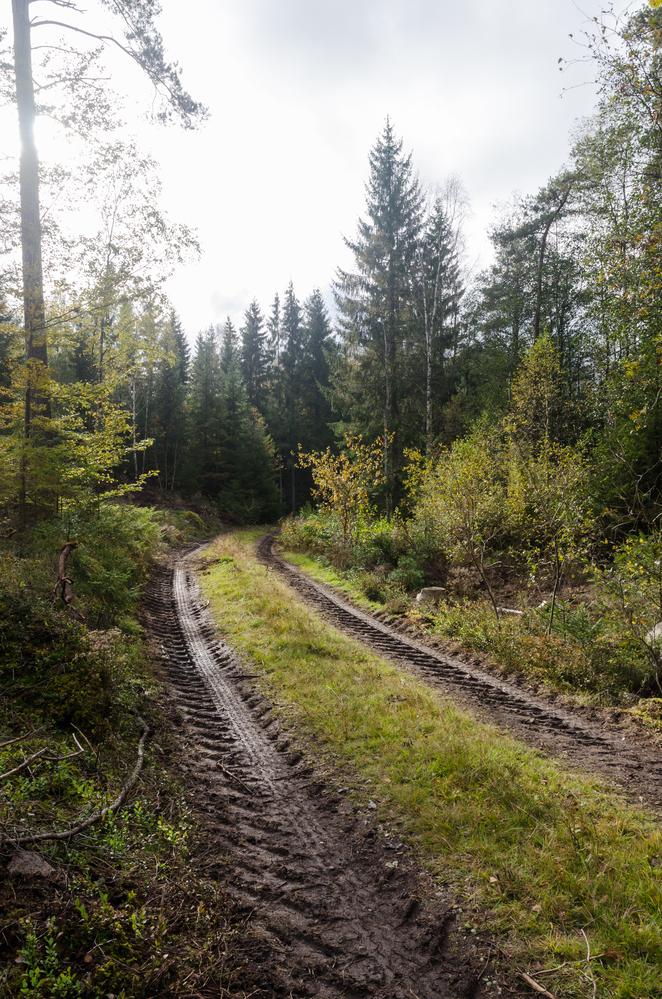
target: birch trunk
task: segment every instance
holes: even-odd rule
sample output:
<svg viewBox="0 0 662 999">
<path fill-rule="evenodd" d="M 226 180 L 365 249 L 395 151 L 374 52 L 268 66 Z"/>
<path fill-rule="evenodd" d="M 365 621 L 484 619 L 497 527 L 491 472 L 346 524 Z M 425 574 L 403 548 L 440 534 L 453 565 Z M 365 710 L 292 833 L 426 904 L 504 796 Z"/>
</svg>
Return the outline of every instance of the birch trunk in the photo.
<svg viewBox="0 0 662 999">
<path fill-rule="evenodd" d="M 46 335 L 42 264 L 42 236 L 39 199 L 39 164 L 34 132 L 36 114 L 32 70 L 29 0 L 12 0 L 15 82 L 21 148 L 20 161 L 20 197 L 25 353 L 28 368 L 24 402 L 24 432 L 26 440 L 32 436 L 34 415 L 37 406 L 45 418 L 51 417 L 48 395 L 38 388 L 48 362 Z M 25 525 L 27 517 L 28 469 L 27 456 L 21 461 L 20 478 L 19 511 L 21 524 Z"/>
</svg>

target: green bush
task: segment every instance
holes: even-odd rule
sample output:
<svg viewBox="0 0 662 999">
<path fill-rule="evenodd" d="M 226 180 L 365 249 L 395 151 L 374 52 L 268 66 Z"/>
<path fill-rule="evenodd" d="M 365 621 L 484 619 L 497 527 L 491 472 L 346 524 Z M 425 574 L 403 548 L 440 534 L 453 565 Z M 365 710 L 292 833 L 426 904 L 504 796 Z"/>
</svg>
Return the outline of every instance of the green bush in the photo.
<svg viewBox="0 0 662 999">
<path fill-rule="evenodd" d="M 116 626 L 121 625 L 125 632 L 136 632 L 135 611 L 151 558 L 159 544 L 160 526 L 153 510 L 121 503 L 103 504 L 95 514 L 64 524 L 58 520 L 36 526 L 23 557 L 7 551 L 0 557 L 0 690 L 15 703 L 24 702 L 58 725 L 76 724 L 85 729 L 104 727 L 108 723 L 121 674 L 129 673 L 134 646 L 121 635 Z M 66 570 L 73 583 L 76 611 L 86 619 L 80 622 L 72 611 L 53 599 L 59 550 L 69 531 L 74 532 L 79 545 L 70 557 Z"/>
<path fill-rule="evenodd" d="M 424 585 L 425 577 L 419 558 L 415 554 L 407 555 L 399 558 L 396 568 L 389 575 L 389 582 L 394 586 L 408 592 L 413 592 L 418 590 Z"/>
<path fill-rule="evenodd" d="M 362 590 L 370 599 L 386 603 L 396 597 L 400 600 L 404 593 L 418 590 L 426 581 L 425 565 L 431 558 L 430 549 L 410 537 L 405 524 L 399 517 L 362 522 L 357 529 L 357 538 L 350 547 L 343 543 L 340 528 L 334 515 L 327 512 L 313 512 L 308 510 L 284 520 L 281 531 L 281 541 L 286 548 L 314 556 L 337 568 L 356 574 Z"/>
<path fill-rule="evenodd" d="M 86 729 L 103 726 L 109 717 L 113 674 L 122 660 L 120 641 L 95 642 L 84 626 L 40 600 L 25 589 L 15 594 L 0 589 L 0 688 L 12 696 L 12 704 L 20 700 L 30 704 L 31 708 L 60 725 L 72 723 Z"/>
<path fill-rule="evenodd" d="M 67 571 L 73 582 L 77 603 L 91 627 L 109 628 L 134 611 L 153 555 L 158 548 L 161 538 L 161 524 L 153 508 L 135 506 L 127 503 L 102 503 L 94 513 L 41 524 L 33 531 L 30 546 L 31 558 L 40 560 L 50 574 L 50 589 L 55 581 L 58 554 L 63 542 L 71 538 L 79 542 L 68 562 Z"/>
</svg>

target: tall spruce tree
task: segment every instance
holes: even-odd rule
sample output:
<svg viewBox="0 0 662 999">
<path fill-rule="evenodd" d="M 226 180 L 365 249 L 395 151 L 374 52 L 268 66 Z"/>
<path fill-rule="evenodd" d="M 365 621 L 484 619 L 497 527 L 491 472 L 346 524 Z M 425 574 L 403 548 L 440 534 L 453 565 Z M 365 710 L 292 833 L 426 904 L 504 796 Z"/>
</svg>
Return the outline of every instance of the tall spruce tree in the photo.
<svg viewBox="0 0 662 999">
<path fill-rule="evenodd" d="M 273 301 L 271 311 L 267 323 L 269 342 L 269 351 L 272 366 L 276 369 L 280 368 L 281 352 L 281 315 L 280 296 L 276 294 Z"/>
<path fill-rule="evenodd" d="M 198 335 L 195 346 L 191 372 L 189 392 L 189 413 L 190 441 L 186 471 L 187 491 L 191 494 L 200 493 L 210 498 L 217 495 L 220 485 L 218 468 L 220 457 L 220 410 L 221 370 L 217 328 L 210 327 L 207 331 Z"/>
<path fill-rule="evenodd" d="M 221 387 L 219 403 L 219 462 L 218 469 L 219 489 L 216 499 L 221 513 L 240 522 L 255 522 L 271 519 L 277 515 L 279 506 L 275 482 L 274 458 L 276 454 L 262 418 L 257 409 L 251 405 L 242 373 L 241 357 L 233 326 L 229 320 L 225 326 L 221 356 Z"/>
<path fill-rule="evenodd" d="M 241 330 L 241 357 L 243 376 L 250 403 L 264 413 L 266 408 L 266 400 L 265 396 L 268 362 L 267 345 L 266 341 L 267 335 L 261 310 L 255 298 L 246 311 L 244 317 L 244 324 Z"/>
<path fill-rule="evenodd" d="M 285 291 L 281 327 L 282 348 L 280 368 L 281 372 L 283 401 L 279 422 L 279 447 L 281 458 L 286 470 L 285 493 L 287 507 L 292 511 L 296 511 L 299 500 L 297 485 L 302 473 L 297 467 L 296 453 L 303 427 L 302 412 L 302 388 L 304 371 L 303 352 L 305 333 L 301 306 L 294 290 L 293 283 L 290 283 Z"/>
<path fill-rule="evenodd" d="M 457 352 L 460 302 L 464 291 L 462 282 L 458 250 L 459 234 L 457 226 L 451 222 L 444 198 L 440 195 L 433 200 L 420 241 L 415 305 L 421 336 L 424 372 L 419 364 L 413 364 L 413 378 L 409 398 L 415 401 L 417 410 L 424 412 L 424 437 L 428 451 L 441 429 L 439 420 L 442 408 L 452 394 L 452 376 L 448 364 Z M 420 406 L 420 386 L 424 386 L 424 401 Z M 417 354 L 413 351 L 412 356 L 416 360 Z"/>
<path fill-rule="evenodd" d="M 154 437 L 153 457 L 161 490 L 165 493 L 173 493 L 179 488 L 183 480 L 183 467 L 187 445 L 188 430 L 187 423 L 186 398 L 189 369 L 189 347 L 180 322 L 176 314 L 172 312 L 164 325 L 161 336 L 162 355 L 156 365 L 152 429 Z"/>
<path fill-rule="evenodd" d="M 303 413 L 303 424 L 300 442 L 306 450 L 322 450 L 332 443 L 333 433 L 331 426 L 333 412 L 329 399 L 329 376 L 330 370 L 329 357 L 333 349 L 331 324 L 323 297 L 319 289 L 315 289 L 304 303 L 304 349 L 302 361 L 301 398 Z"/>
<path fill-rule="evenodd" d="M 359 221 L 357 237 L 345 242 L 354 255 L 354 271 L 339 270 L 336 285 L 341 334 L 346 342 L 345 360 L 358 368 L 358 380 L 363 385 L 362 401 L 356 406 L 357 395 L 352 395 L 354 412 L 345 414 L 358 429 L 373 435 L 379 430 L 384 436 L 383 454 L 387 512 L 392 509 L 396 491 L 396 475 L 402 450 L 400 405 L 402 393 L 402 357 L 407 351 L 413 331 L 413 274 L 422 224 L 422 194 L 412 166 L 411 155 L 404 154 L 402 141 L 396 137 L 391 122 L 387 119 L 383 130 L 369 154 L 370 174 L 367 186 L 366 218 Z M 381 427 L 377 426 L 374 412 L 381 412 Z"/>
</svg>

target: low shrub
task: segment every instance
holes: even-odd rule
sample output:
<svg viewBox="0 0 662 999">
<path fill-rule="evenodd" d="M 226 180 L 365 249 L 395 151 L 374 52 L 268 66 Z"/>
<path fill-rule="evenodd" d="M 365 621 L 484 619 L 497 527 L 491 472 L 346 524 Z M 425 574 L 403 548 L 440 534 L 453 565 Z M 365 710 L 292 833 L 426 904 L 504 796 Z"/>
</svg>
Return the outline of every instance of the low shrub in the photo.
<svg viewBox="0 0 662 999">
<path fill-rule="evenodd" d="M 410 537 L 405 523 L 398 517 L 362 521 L 358 526 L 354 542 L 350 545 L 344 544 L 337 518 L 331 513 L 305 510 L 295 517 L 288 517 L 282 524 L 281 541 L 285 548 L 317 557 L 338 569 L 356 573 L 360 587 L 370 599 L 386 602 L 397 595 L 418 590 L 426 581 L 425 565 L 431 561 L 431 552 L 425 545 Z"/>
<path fill-rule="evenodd" d="M 489 655 L 506 674 L 523 675 L 565 692 L 583 692 L 611 702 L 647 693 L 651 682 L 651 667 L 639 645 L 626 634 L 614 634 L 605 620 L 592 618 L 585 607 L 569 608 L 562 604 L 555 617 L 555 628 L 551 635 L 547 635 L 547 609 L 529 611 L 524 617 L 505 616 L 497 623 L 492 607 L 486 602 L 468 601 L 452 605 L 443 604 L 432 614 L 432 628 L 437 633 L 457 640 L 469 648 Z"/>
<path fill-rule="evenodd" d="M 14 702 L 28 702 L 33 711 L 61 726 L 76 725 L 86 730 L 100 730 L 109 724 L 114 702 L 114 693 L 121 675 L 129 671 L 131 648 L 118 630 L 90 632 L 82 624 L 25 590 L 16 595 L 0 590 L 0 692 Z"/>
</svg>

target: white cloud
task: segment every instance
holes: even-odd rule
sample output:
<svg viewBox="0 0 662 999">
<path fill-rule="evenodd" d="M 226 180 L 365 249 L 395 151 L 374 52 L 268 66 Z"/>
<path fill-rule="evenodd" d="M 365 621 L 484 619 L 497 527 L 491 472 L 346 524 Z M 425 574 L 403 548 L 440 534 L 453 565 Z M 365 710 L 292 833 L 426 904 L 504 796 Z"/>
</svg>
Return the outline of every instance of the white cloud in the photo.
<svg viewBox="0 0 662 999">
<path fill-rule="evenodd" d="M 562 86 L 581 83 L 591 72 L 580 66 L 565 77 L 558 72 L 557 57 L 577 54 L 567 34 L 580 31 L 600 8 L 599 0 L 582 0 L 585 13 L 571 0 L 283 0 L 164 0 L 161 24 L 168 52 L 182 65 L 187 88 L 210 107 L 210 121 L 195 133 L 142 125 L 142 141 L 161 163 L 165 206 L 173 218 L 198 228 L 202 260 L 180 269 L 170 284 L 170 294 L 190 333 L 222 319 L 229 310 L 236 320 L 255 295 L 265 308 L 291 278 L 302 297 L 318 285 L 327 292 L 337 265 L 349 263 L 342 234 L 352 235 L 363 206 L 368 152 L 388 113 L 409 148 L 424 183 L 434 185 L 453 172 L 462 178 L 473 207 L 467 227 L 470 259 L 488 260 L 487 230 L 494 217 L 493 205 L 507 200 L 514 190 L 533 191 L 566 161 L 574 119 L 590 112 L 595 95 L 591 86 L 572 88 L 561 98 Z M 135 69 L 115 63 L 126 92 L 141 88 Z"/>
</svg>

